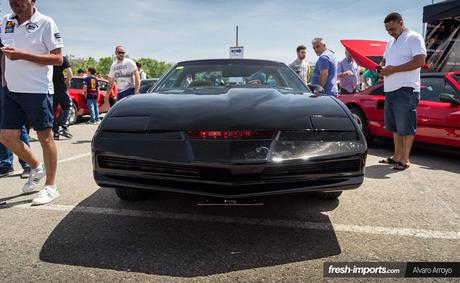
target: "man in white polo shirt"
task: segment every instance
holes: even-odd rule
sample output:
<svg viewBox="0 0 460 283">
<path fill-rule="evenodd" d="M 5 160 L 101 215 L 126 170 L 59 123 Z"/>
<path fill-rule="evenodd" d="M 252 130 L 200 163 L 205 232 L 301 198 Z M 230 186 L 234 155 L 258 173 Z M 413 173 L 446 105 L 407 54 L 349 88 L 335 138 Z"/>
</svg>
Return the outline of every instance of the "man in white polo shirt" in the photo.
<svg viewBox="0 0 460 283">
<path fill-rule="evenodd" d="M 388 42 L 382 63 L 383 68 L 378 72 L 384 76 L 385 106 L 385 130 L 393 132 L 394 144 L 394 155 L 378 162 L 382 163 L 392 164 L 394 170 L 404 170 L 410 167 L 409 156 L 416 132 L 416 125 L 417 119 L 416 110 L 420 97 L 420 69 L 425 64 L 426 50 L 423 37 L 419 34 L 405 27 L 401 14 L 396 13 L 390 13 L 384 20 L 385 27 L 387 31 L 393 38 Z"/>
<path fill-rule="evenodd" d="M 33 201 L 31 205 L 38 205 L 47 203 L 55 199 L 59 195 L 55 180 L 57 163 L 57 150 L 52 136 L 53 118 L 52 104 L 53 84 L 52 80 L 53 70 L 52 65 L 61 65 L 63 61 L 62 50 L 63 44 L 61 36 L 55 23 L 51 18 L 39 13 L 35 7 L 35 0 L 9 0 L 13 13 L 5 16 L 2 22 L 1 33 L 1 39 L 4 46 L 1 50 L 5 56 L 5 77 L 7 86 L 4 94 L 2 108 L 3 116 L 0 136 L 2 143 L 32 167 L 29 179 L 22 189 L 23 193 L 28 193 L 37 189 L 41 178 L 46 177 L 46 182 L 44 187 Z M 27 146 L 19 139 L 20 130 L 27 121 L 31 122 L 36 132 L 42 148 L 45 166 L 43 165 Z"/>
</svg>

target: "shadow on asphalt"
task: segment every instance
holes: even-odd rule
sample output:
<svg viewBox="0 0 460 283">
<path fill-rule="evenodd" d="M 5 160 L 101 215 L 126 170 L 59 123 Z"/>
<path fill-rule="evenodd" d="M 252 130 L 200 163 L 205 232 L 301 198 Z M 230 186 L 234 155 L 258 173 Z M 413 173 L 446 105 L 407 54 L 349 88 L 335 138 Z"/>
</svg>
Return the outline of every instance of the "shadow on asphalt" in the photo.
<svg viewBox="0 0 460 283">
<path fill-rule="evenodd" d="M 304 196 L 272 197 L 263 199 L 265 206 L 241 207 L 204 207 L 195 205 L 200 199 L 160 195 L 141 202 L 126 202 L 118 200 L 110 189 L 101 189 L 83 201 L 61 221 L 44 244 L 40 253 L 40 259 L 46 262 L 61 264 L 179 277 L 205 276 L 255 268 L 266 267 L 333 256 L 341 253 L 340 247 L 328 216 L 322 213 L 338 207 L 339 201 L 323 201 Z M 291 219 L 306 222 L 319 222 L 328 227 L 324 230 L 312 230 L 285 226 L 270 226 L 228 223 L 221 219 L 215 222 L 197 219 L 206 215 L 249 218 L 254 219 Z M 156 212 L 166 212 L 170 215 L 188 215 L 190 220 L 180 220 L 173 217 L 149 217 L 77 212 L 78 208 L 94 207 Z"/>
<path fill-rule="evenodd" d="M 4 205 L 0 206 L 0 210 L 2 209 L 6 209 L 19 205 L 24 204 L 31 203 L 31 200 L 29 199 L 23 199 L 23 198 L 34 194 L 37 192 L 32 192 L 30 193 L 24 194 L 20 194 L 0 199 L 0 203 L 4 203 L 2 204 Z"/>
<path fill-rule="evenodd" d="M 76 141 L 71 143 L 74 144 L 87 144 L 93 142 L 90 140 L 78 140 Z"/>
<path fill-rule="evenodd" d="M 393 170 L 391 166 L 382 164 L 377 164 L 379 165 L 372 165 L 366 166 L 365 171 L 365 177 L 375 179 L 389 179 L 391 174 L 394 174 L 400 172 L 398 171 Z"/>
<path fill-rule="evenodd" d="M 76 121 L 75 125 L 79 125 L 79 124 L 83 125 L 90 120 L 90 117 L 88 113 L 87 115 L 85 115 L 78 117 L 77 121 Z M 106 113 L 100 113 L 99 119 L 100 118 L 101 120 L 105 117 Z M 72 127 L 72 126 L 73 125 L 69 126 Z"/>
</svg>

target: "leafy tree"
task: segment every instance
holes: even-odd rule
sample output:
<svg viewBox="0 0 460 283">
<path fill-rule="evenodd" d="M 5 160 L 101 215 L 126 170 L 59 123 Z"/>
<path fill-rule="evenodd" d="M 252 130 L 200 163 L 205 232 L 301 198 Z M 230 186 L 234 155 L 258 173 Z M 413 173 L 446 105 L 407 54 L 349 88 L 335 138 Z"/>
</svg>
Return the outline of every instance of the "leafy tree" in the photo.
<svg viewBox="0 0 460 283">
<path fill-rule="evenodd" d="M 147 77 L 152 78 L 159 77 L 171 67 L 171 64 L 166 63 L 164 62 L 160 62 L 154 59 L 148 58 L 138 58 L 140 59 L 134 61 L 140 62 L 139 63 L 143 66 L 141 68 L 143 69 L 147 76 Z"/>
<path fill-rule="evenodd" d="M 92 57 L 90 57 L 86 60 L 85 65 L 87 70 L 88 67 L 92 67 L 97 68 L 98 66 L 98 61 L 97 61 Z"/>
<path fill-rule="evenodd" d="M 85 61 L 85 59 L 74 59 L 76 60 L 71 60 L 70 62 L 72 70 L 75 75 L 77 74 L 77 70 L 80 69 L 86 70 Z"/>
<path fill-rule="evenodd" d="M 97 67 L 97 72 L 104 75 L 108 74 L 110 70 L 110 68 L 113 62 L 112 57 L 104 57 L 100 59 L 99 60 Z"/>
</svg>

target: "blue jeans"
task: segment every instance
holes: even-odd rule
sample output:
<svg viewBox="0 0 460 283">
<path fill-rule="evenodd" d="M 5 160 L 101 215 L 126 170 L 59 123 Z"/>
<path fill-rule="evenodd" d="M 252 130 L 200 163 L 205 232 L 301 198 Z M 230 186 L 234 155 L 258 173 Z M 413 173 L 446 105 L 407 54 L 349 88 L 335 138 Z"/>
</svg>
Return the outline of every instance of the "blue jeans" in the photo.
<svg viewBox="0 0 460 283">
<path fill-rule="evenodd" d="M 2 144 L 0 142 L 0 167 L 11 168 L 13 167 L 13 155 L 11 151 Z M 26 130 L 25 126 L 24 125 L 21 129 L 21 133 L 20 137 L 21 141 L 22 141 L 29 146 L 29 137 Z M 23 169 L 30 168 L 30 165 L 29 165 L 24 161 L 20 159 L 19 160 L 19 161 Z M 0 88 L 0 104 L 3 105 L 2 100 L 3 102 L 3 88 Z M 3 111 L 1 111 L 0 112 L 0 125 L 1 123 L 1 118 Z M 2 110 L 2 106 L 0 109 Z"/>
<path fill-rule="evenodd" d="M 0 142 L 0 167 L 12 168 L 13 166 L 13 155 L 11 151 L 2 144 Z M 20 138 L 23 142 L 29 146 L 29 137 L 24 126 L 23 128 L 22 126 Z M 19 160 L 19 161 L 23 169 L 30 168 L 30 165 L 24 161 L 20 159 Z"/>
<path fill-rule="evenodd" d="M 91 122 L 95 122 L 99 121 L 99 114 L 98 103 L 98 99 L 96 98 L 87 98 L 87 104 L 91 119 L 90 120 Z"/>
</svg>

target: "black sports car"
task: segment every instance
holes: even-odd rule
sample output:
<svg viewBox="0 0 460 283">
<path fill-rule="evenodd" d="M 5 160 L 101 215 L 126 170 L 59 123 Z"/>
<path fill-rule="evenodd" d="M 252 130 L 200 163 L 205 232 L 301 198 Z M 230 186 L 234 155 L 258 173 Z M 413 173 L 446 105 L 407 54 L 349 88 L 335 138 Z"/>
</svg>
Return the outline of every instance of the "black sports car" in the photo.
<svg viewBox="0 0 460 283">
<path fill-rule="evenodd" d="M 229 199 L 234 199 L 267 195 L 306 192 L 320 192 L 324 198 L 335 199 L 345 190 L 359 187 L 363 183 L 367 145 L 362 134 L 346 106 L 333 97 L 313 94 L 295 73 L 283 63 L 261 60 L 223 59 L 180 62 L 162 77 L 150 93 L 132 96 L 119 101 L 108 113 L 95 134 L 92 145 L 94 172 L 94 178 L 99 186 L 114 188 L 121 199 L 141 199 L 147 190 L 174 192 Z"/>
</svg>

